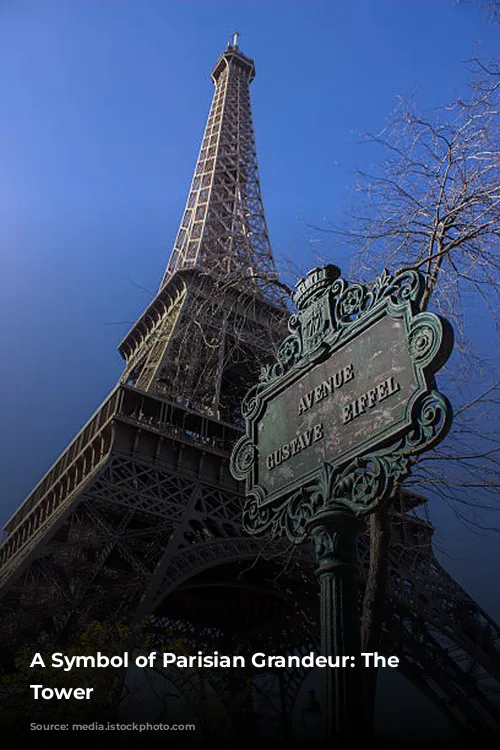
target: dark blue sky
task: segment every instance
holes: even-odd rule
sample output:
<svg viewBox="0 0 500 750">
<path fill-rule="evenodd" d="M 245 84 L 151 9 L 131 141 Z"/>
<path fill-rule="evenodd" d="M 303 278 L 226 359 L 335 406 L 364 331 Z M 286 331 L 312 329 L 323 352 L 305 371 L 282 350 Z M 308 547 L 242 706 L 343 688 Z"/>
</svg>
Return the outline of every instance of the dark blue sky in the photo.
<svg viewBox="0 0 500 750">
<path fill-rule="evenodd" d="M 209 72 L 235 28 L 241 32 L 240 48 L 255 59 L 257 75 L 252 92 L 262 187 L 272 241 L 277 259 L 290 258 L 305 270 L 317 262 L 317 253 L 347 269 L 351 260 L 345 250 L 339 257 L 334 236 L 317 234 L 306 226 L 336 220 L 347 207 L 356 167 L 366 167 L 375 155 L 359 143 L 357 132 L 382 129 L 400 94 L 414 93 L 424 109 L 464 95 L 468 72 L 462 62 L 473 55 L 476 42 L 486 57 L 498 51 L 499 28 L 489 27 L 477 5 L 446 0 L 382 0 L 194 2 L 95 0 L 0 0 L 0 88 L 3 103 L 0 121 L 0 303 L 2 368 L 0 374 L 0 517 L 6 519 L 115 384 L 122 367 L 115 347 L 160 284 L 181 215 L 213 91 Z M 498 537 L 474 535 L 455 522 L 450 513 L 434 504 L 431 515 L 438 524 L 438 543 L 447 550 L 446 565 L 495 616 L 494 579 L 499 565 Z"/>
</svg>

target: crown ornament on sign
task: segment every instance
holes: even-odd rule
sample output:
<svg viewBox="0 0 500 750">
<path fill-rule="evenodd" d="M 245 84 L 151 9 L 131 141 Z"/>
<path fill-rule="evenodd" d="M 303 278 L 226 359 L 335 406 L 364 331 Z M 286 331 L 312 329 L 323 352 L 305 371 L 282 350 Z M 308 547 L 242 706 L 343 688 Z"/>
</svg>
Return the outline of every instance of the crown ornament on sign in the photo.
<svg viewBox="0 0 500 750">
<path fill-rule="evenodd" d="M 292 295 L 293 302 L 300 311 L 308 306 L 313 299 L 319 296 L 335 281 L 340 277 L 341 273 L 340 269 L 334 265 L 327 265 L 322 268 L 315 268 L 308 272 L 306 277 L 297 282 L 295 290 Z"/>
</svg>

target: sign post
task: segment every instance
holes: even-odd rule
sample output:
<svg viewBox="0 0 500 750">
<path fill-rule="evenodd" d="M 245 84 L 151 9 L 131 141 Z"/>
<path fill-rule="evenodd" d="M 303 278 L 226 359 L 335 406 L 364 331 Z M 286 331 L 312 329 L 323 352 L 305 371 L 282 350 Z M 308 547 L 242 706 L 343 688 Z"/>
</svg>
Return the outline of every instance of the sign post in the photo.
<svg viewBox="0 0 500 750">
<path fill-rule="evenodd" d="M 363 707 L 356 577 L 357 539 L 363 527 L 363 518 L 392 496 L 401 480 L 409 474 L 411 457 L 431 448 L 446 436 L 451 423 L 451 405 L 435 386 L 433 374 L 444 364 L 452 349 L 453 333 L 446 321 L 430 312 L 419 312 L 424 287 L 422 275 L 409 269 L 392 276 L 385 271 L 370 287 L 346 284 L 335 265 L 313 270 L 299 283 L 293 296 L 298 312 L 289 318 L 289 335 L 280 346 L 277 363 L 262 368 L 260 382 L 250 389 L 241 404 L 247 432 L 237 443 L 231 457 L 231 471 L 237 479 L 246 481 L 246 501 L 243 517 L 244 528 L 251 534 L 285 535 L 298 543 L 309 537 L 313 539 L 321 591 L 321 646 L 324 656 L 352 657 L 345 667 L 325 668 L 326 737 L 339 740 L 354 737 L 363 721 Z"/>
<path fill-rule="evenodd" d="M 364 722 L 363 684 L 360 659 L 361 650 L 356 579 L 357 555 L 357 539 L 363 525 L 353 513 L 334 508 L 330 511 L 320 512 L 309 521 L 306 527 L 313 539 L 320 587 L 321 650 L 323 655 L 336 657 L 349 656 L 349 661 L 345 667 L 325 668 L 324 703 L 326 707 L 325 734 L 327 739 L 345 740 L 354 739 L 363 732 Z"/>
</svg>

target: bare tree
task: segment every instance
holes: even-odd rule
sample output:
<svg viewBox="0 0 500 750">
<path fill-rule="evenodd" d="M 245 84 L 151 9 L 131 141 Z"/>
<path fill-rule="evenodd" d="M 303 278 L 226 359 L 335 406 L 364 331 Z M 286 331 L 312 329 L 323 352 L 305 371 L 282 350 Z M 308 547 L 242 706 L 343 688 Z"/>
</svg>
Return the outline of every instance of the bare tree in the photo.
<svg viewBox="0 0 500 750">
<path fill-rule="evenodd" d="M 432 483 L 433 487 L 482 485 L 476 472 L 486 470 L 485 487 L 497 486 L 494 477 L 498 469 L 498 441 L 491 418 L 488 429 L 484 429 L 484 418 L 491 415 L 498 403 L 499 381 L 494 369 L 496 350 L 491 347 L 491 338 L 498 334 L 500 321 L 497 306 L 500 281 L 500 68 L 498 63 L 485 64 L 476 58 L 471 63 L 473 70 L 470 97 L 465 101 L 460 99 L 423 117 L 416 114 L 414 106 L 402 100 L 387 127 L 379 134 L 369 134 L 366 138 L 384 148 L 385 157 L 379 174 L 360 173 L 357 191 L 359 201 L 353 226 L 345 232 L 349 240 L 357 246 L 356 267 L 360 276 L 372 277 L 375 271 L 386 266 L 418 269 L 425 277 L 424 309 L 430 305 L 453 323 L 455 331 L 455 357 L 446 375 L 447 387 L 452 389 L 455 408 L 455 429 L 450 442 L 420 460 L 421 471 L 416 473 L 413 481 Z M 477 324 L 487 333 L 488 343 L 478 341 Z"/>
<path fill-rule="evenodd" d="M 371 279 L 384 268 L 417 269 L 426 277 L 422 308 L 431 307 L 451 321 L 455 330 L 455 352 L 443 376 L 455 410 L 454 427 L 445 443 L 420 458 L 409 482 L 442 497 L 462 520 L 476 527 L 495 527 L 487 513 L 500 508 L 498 501 L 500 445 L 498 354 L 500 269 L 500 64 L 497 59 L 487 63 L 478 57 L 468 62 L 471 74 L 469 95 L 421 116 L 413 102 L 401 99 L 387 126 L 380 133 L 364 135 L 365 139 L 383 151 L 378 170 L 359 172 L 348 226 L 322 230 L 337 233 L 355 252 L 354 275 L 360 281 Z M 371 544 L 370 567 L 363 608 L 362 635 L 365 650 L 375 651 L 380 632 L 386 588 L 389 535 L 388 511 L 386 507 L 370 519 Z M 375 682 L 368 686 L 369 700 L 373 701 Z"/>
<path fill-rule="evenodd" d="M 500 4 L 499 0 L 476 0 L 477 4 L 484 9 L 487 19 L 488 20 L 493 23 L 498 23 L 500 20 Z"/>
</svg>

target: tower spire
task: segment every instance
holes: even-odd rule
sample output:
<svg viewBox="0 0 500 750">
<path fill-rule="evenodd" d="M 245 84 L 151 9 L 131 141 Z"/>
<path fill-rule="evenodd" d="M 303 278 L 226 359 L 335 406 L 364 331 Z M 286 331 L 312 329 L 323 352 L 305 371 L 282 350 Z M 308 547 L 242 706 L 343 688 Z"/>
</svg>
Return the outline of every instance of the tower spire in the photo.
<svg viewBox="0 0 500 750">
<path fill-rule="evenodd" d="M 173 249 L 160 288 L 179 270 L 196 267 L 217 275 L 232 278 L 237 277 L 249 283 L 264 279 L 277 278 L 261 196 L 249 86 L 255 75 L 255 63 L 238 49 L 239 32 L 234 32 L 232 44 L 222 53 L 212 71 L 212 78 L 215 90 L 199 154 L 185 208 Z M 276 295 L 261 283 L 267 297 Z"/>
</svg>

